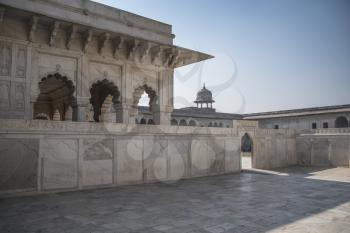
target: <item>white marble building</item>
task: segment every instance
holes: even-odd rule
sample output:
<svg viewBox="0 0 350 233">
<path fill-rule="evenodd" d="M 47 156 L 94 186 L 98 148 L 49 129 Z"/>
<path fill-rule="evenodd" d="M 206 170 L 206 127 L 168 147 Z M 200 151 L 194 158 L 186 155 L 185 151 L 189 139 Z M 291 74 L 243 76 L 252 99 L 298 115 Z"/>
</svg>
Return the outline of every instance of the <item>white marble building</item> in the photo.
<svg viewBox="0 0 350 233">
<path fill-rule="evenodd" d="M 175 68 L 210 58 L 212 56 L 173 45 L 172 26 L 94 2 L 77 0 L 44 1 L 0 0 L 0 26 L 0 118 L 66 120 L 83 121 L 102 121 L 134 124 L 138 111 L 137 104 L 142 94 L 146 92 L 150 99 L 150 110 L 155 124 L 170 125 L 170 114 L 173 109 L 173 72 Z"/>
</svg>

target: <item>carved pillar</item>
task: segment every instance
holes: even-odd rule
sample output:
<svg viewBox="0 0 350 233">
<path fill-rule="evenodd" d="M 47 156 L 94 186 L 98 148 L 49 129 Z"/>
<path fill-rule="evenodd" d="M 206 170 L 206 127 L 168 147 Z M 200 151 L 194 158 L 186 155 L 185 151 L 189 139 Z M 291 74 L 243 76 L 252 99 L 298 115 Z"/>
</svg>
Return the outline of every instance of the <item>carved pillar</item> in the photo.
<svg viewBox="0 0 350 233">
<path fill-rule="evenodd" d="M 127 124 L 134 124 L 135 122 L 134 118 L 132 117 L 128 117 L 130 116 L 129 111 L 130 113 L 130 107 L 128 105 L 120 103 L 114 105 L 114 108 L 116 112 L 116 123 Z M 132 123 L 132 119 L 134 120 Z"/>
<path fill-rule="evenodd" d="M 170 125 L 171 119 L 171 114 L 172 110 L 165 106 L 155 105 L 156 106 L 152 106 L 152 110 L 153 114 L 154 122 L 156 125 Z"/>
<path fill-rule="evenodd" d="M 173 85 L 173 70 L 171 69 L 164 69 L 159 72 L 159 104 L 156 106 L 152 106 L 152 110 L 154 114 L 154 118 L 155 124 L 164 125 L 170 125 L 171 123 L 171 114 L 173 110 L 173 89 L 172 91 Z"/>
<path fill-rule="evenodd" d="M 113 105 L 112 98 L 114 98 L 110 95 L 108 96 L 107 96 L 101 108 L 101 111 L 100 122 L 103 122 L 116 123 L 116 113 Z"/>
<path fill-rule="evenodd" d="M 70 105 L 66 111 L 65 115 L 65 119 L 63 120 L 68 121 L 72 121 L 73 117 L 73 111 Z"/>
<path fill-rule="evenodd" d="M 90 109 L 89 108 L 89 98 L 85 98 L 81 97 L 77 99 L 77 104 L 75 113 L 76 117 L 75 117 L 78 122 L 84 122 L 88 121 L 88 117 Z"/>
<path fill-rule="evenodd" d="M 120 88 L 121 92 L 121 103 L 115 105 L 115 108 L 117 116 L 117 123 L 130 124 L 134 124 L 135 122 L 134 118 L 130 116 L 133 109 L 131 108 L 133 99 L 132 78 L 132 68 L 130 65 L 126 64 L 123 66 L 122 77 L 122 83 Z"/>
</svg>

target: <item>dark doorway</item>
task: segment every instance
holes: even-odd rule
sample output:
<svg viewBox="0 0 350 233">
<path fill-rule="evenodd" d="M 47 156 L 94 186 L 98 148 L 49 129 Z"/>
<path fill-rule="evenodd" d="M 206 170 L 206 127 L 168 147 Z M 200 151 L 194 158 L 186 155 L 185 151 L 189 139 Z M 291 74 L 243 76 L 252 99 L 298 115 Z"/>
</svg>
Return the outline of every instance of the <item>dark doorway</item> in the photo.
<svg viewBox="0 0 350 233">
<path fill-rule="evenodd" d="M 253 142 L 251 138 L 248 133 L 245 133 L 241 139 L 241 169 L 248 169 L 252 168 L 252 160 L 253 152 L 252 154 L 253 148 Z"/>
</svg>

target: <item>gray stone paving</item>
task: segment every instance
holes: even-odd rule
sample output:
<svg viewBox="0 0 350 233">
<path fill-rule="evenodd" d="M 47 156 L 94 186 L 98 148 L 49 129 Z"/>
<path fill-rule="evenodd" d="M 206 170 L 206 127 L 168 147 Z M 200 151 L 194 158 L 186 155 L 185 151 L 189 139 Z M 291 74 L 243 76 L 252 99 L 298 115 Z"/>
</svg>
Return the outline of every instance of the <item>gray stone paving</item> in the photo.
<svg viewBox="0 0 350 233">
<path fill-rule="evenodd" d="M 153 184 L 121 187 L 98 190 L 15 198 L 0 200 L 0 232 L 22 232 L 77 233 L 82 232 L 107 233 L 152 232 L 156 233 L 165 232 L 209 232 L 213 233 L 228 232 L 333 232 L 350 232 L 350 168 L 340 168 L 323 170 L 300 168 L 287 168 L 268 175 L 254 172 L 245 172 L 238 174 L 194 179 L 182 181 L 172 184 Z"/>
</svg>

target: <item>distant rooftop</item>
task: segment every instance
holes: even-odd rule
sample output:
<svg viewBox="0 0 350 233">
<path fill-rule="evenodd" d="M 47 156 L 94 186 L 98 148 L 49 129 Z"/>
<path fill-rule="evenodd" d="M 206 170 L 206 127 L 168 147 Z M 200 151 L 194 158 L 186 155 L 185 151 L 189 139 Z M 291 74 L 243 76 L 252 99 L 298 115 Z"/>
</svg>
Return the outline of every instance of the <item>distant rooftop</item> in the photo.
<svg viewBox="0 0 350 233">
<path fill-rule="evenodd" d="M 244 119 L 258 119 L 276 117 L 288 117 L 293 116 L 308 115 L 323 114 L 335 112 L 350 112 L 350 104 L 346 104 L 348 105 L 342 105 L 326 106 L 320 107 L 306 108 L 287 110 L 276 111 L 264 112 L 256 113 L 244 114 L 242 115 Z"/>
<path fill-rule="evenodd" d="M 215 109 L 202 109 L 194 107 L 188 107 L 186 108 L 178 109 L 174 109 L 172 113 L 172 117 L 193 117 L 200 118 L 221 119 L 227 119 L 231 120 L 238 119 L 242 119 L 242 115 L 238 114 L 226 113 L 215 112 Z M 143 106 L 139 106 L 138 108 L 140 113 L 147 114 L 151 114 L 149 107 Z"/>
</svg>

